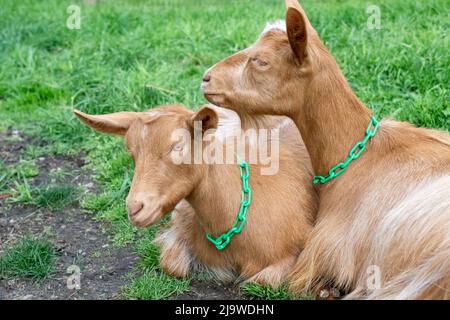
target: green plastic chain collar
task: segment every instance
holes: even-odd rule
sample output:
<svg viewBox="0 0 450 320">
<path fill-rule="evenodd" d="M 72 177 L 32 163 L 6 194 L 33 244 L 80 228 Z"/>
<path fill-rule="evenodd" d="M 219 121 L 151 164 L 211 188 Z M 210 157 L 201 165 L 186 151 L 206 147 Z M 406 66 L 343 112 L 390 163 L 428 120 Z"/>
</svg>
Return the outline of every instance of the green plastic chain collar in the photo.
<svg viewBox="0 0 450 320">
<path fill-rule="evenodd" d="M 349 155 L 345 162 L 341 162 L 332 168 L 330 170 L 326 176 L 315 176 L 313 180 L 313 184 L 323 184 L 337 177 L 343 173 L 351 162 L 359 157 L 365 149 L 368 141 L 373 137 L 374 137 L 377 132 L 379 125 L 378 121 L 372 116 L 371 121 L 365 133 L 366 133 L 365 138 L 361 141 L 357 142 L 354 147 L 350 150 Z"/>
<path fill-rule="evenodd" d="M 249 170 L 248 165 L 245 161 L 240 161 L 239 166 L 242 183 L 242 193 L 240 209 L 235 222 L 231 229 L 228 232 L 224 233 L 215 239 L 208 234 L 206 234 L 206 238 L 215 245 L 218 250 L 223 250 L 230 242 L 231 238 L 235 235 L 240 233 L 245 225 L 248 208 L 250 206 L 252 198 L 251 197 L 251 190 L 248 183 L 249 174 L 250 174 Z"/>
</svg>

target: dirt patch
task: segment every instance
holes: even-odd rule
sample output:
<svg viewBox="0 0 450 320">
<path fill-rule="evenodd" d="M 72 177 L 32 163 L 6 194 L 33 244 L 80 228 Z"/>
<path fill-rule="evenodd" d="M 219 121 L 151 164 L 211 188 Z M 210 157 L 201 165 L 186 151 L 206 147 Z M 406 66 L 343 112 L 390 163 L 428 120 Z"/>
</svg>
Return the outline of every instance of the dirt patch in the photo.
<svg viewBox="0 0 450 320">
<path fill-rule="evenodd" d="M 0 253 L 25 235 L 49 240 L 56 249 L 57 259 L 55 270 L 46 281 L 36 282 L 25 279 L 4 280 L 0 282 L 0 299 L 112 299 L 119 298 L 120 289 L 125 283 L 124 276 L 129 273 L 137 261 L 137 257 L 132 248 L 115 249 L 110 247 L 110 242 L 106 230 L 108 226 L 96 220 L 93 215 L 83 211 L 75 204 L 60 210 L 53 211 L 28 205 L 19 205 L 7 203 L 7 198 L 0 200 Z M 34 186 L 51 182 L 50 171 L 63 169 L 71 174 L 59 182 L 85 188 L 89 192 L 95 192 L 96 188 L 90 177 L 90 173 L 82 169 L 84 161 L 82 156 L 44 156 L 35 160 L 40 173 L 37 177 L 30 179 L 30 184 Z M 33 143 L 31 139 L 22 135 L 19 131 L 8 130 L 6 133 L 0 134 L 0 154 L 4 163 L 9 166 L 18 162 L 27 144 Z M 81 272 L 81 289 L 68 289 L 67 280 L 73 273 L 68 273 L 68 268 L 73 265 L 79 267 Z"/>
</svg>

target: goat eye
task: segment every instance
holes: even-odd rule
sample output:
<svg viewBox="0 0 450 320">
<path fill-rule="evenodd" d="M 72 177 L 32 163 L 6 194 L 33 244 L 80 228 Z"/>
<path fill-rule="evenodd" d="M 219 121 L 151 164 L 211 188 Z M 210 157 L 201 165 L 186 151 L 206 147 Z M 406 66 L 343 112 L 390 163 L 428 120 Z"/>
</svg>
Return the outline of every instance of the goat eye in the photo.
<svg viewBox="0 0 450 320">
<path fill-rule="evenodd" d="M 175 151 L 182 151 L 183 149 L 183 145 L 181 144 L 177 144 L 173 146 L 172 150 Z"/>
<path fill-rule="evenodd" d="M 259 66 L 264 67 L 268 65 L 268 63 L 258 58 L 251 58 L 251 60 L 252 62 L 257 64 Z"/>
<path fill-rule="evenodd" d="M 269 64 L 266 62 L 258 59 L 257 62 L 260 66 L 266 66 Z"/>
</svg>

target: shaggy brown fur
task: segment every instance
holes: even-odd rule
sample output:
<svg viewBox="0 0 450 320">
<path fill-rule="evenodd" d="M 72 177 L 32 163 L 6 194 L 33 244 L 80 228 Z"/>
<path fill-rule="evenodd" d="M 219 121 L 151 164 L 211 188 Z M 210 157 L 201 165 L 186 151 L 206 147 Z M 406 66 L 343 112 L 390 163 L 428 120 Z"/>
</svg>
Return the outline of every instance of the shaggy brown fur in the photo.
<svg viewBox="0 0 450 320">
<path fill-rule="evenodd" d="M 368 143 L 367 148 L 359 159 L 351 163 L 344 174 L 320 187 L 320 201 L 317 223 L 290 277 L 290 288 L 294 293 L 319 287 L 323 281 L 328 279 L 344 289 L 352 291 L 348 298 L 450 299 L 450 136 L 443 132 L 416 128 L 407 123 L 385 120 L 380 123 L 379 133 Z M 286 28 L 274 27 L 263 33 L 254 45 L 220 62 L 207 71 L 202 87 L 206 98 L 214 103 L 246 115 L 281 114 L 291 117 L 299 129 L 311 158 L 316 175 L 325 175 L 332 166 L 346 159 L 352 146 L 363 138 L 372 114 L 354 94 L 334 60 L 320 40 L 297 1 L 287 0 Z M 379 271 L 379 283 L 373 286 L 373 270 Z"/>
</svg>

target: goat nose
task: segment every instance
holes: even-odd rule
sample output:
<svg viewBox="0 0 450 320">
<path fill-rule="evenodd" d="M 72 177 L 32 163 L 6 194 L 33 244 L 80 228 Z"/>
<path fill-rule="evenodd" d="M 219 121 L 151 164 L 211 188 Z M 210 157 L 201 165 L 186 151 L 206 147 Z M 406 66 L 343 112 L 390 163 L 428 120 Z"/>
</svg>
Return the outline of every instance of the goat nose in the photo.
<svg viewBox="0 0 450 320">
<path fill-rule="evenodd" d="M 211 79 L 211 77 L 209 73 L 207 74 L 205 74 L 203 78 L 203 82 L 209 82 Z"/>
<path fill-rule="evenodd" d="M 128 213 L 130 217 L 134 217 L 135 216 L 143 209 L 144 205 L 142 202 L 138 202 L 128 207 Z"/>
</svg>

